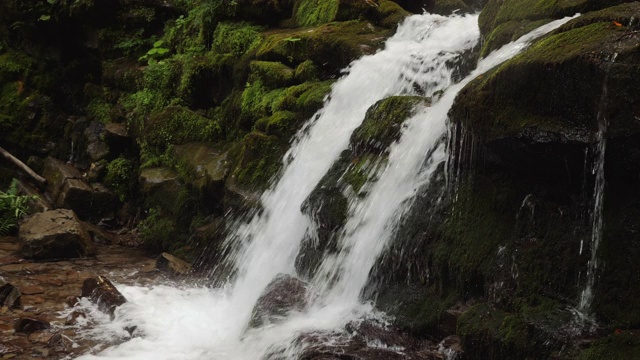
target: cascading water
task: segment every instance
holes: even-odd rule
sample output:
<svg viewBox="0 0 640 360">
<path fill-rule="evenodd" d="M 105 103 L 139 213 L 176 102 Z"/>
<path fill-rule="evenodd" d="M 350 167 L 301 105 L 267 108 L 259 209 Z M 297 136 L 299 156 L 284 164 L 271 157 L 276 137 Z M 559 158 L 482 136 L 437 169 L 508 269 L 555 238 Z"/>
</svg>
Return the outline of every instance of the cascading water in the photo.
<svg viewBox="0 0 640 360">
<path fill-rule="evenodd" d="M 584 317 L 590 316 L 591 306 L 593 299 L 593 288 L 595 284 L 596 277 L 596 273 L 598 266 L 597 251 L 603 235 L 603 206 L 605 182 L 605 173 L 606 135 L 608 124 L 607 110 L 608 102 L 608 80 L 610 70 L 618 54 L 614 53 L 607 66 L 597 115 L 598 127 L 597 139 L 596 160 L 593 167 L 593 173 L 596 176 L 593 196 L 594 200 L 593 209 L 591 213 L 591 221 L 592 225 L 591 232 L 590 245 L 591 253 L 586 276 L 586 284 L 581 294 L 577 310 Z M 582 253 L 583 247 L 581 243 L 580 253 Z"/>
<path fill-rule="evenodd" d="M 356 61 L 348 69 L 348 74 L 336 83 L 325 106 L 302 130 L 285 158 L 285 165 L 279 181 L 262 196 L 263 212 L 236 230 L 233 236 L 237 249 L 233 256 L 239 272 L 233 284 L 220 289 L 196 288 L 119 286 L 122 292 L 130 301 L 117 309 L 115 321 L 103 321 L 87 336 L 127 337 L 126 327 L 136 326 L 141 336 L 101 352 L 99 358 L 128 359 L 259 359 L 274 348 L 286 349 L 283 356 L 296 358 L 296 349 L 290 344 L 300 332 L 316 330 L 340 330 L 347 322 L 372 314 L 371 305 L 360 302 L 360 292 L 377 257 L 391 239 L 395 224 L 410 207 L 411 200 L 420 186 L 427 183 L 436 165 L 444 160 L 447 113 L 460 89 L 477 76 L 521 51 L 529 41 L 556 28 L 569 19 L 552 22 L 495 52 L 479 63 L 478 69 L 458 84 L 451 85 L 452 70 L 447 68 L 445 61 L 476 45 L 478 36 L 477 15 L 446 17 L 426 14 L 409 17 L 388 42 L 384 50 Z M 278 273 L 294 273 L 294 263 L 300 244 L 311 223 L 300 211 L 300 206 L 347 145 L 351 133 L 363 120 L 366 110 L 378 100 L 391 95 L 421 92 L 428 94 L 446 89 L 443 96 L 428 109 L 422 110 L 409 120 L 400 141 L 392 146 L 387 164 L 365 198 L 352 203 L 341 252 L 335 257 L 326 259 L 315 283 L 321 291 L 319 299 L 312 308 L 303 313 L 292 313 L 280 323 L 247 330 L 246 325 L 255 302 L 264 288 Z M 85 359 L 97 357 L 89 354 Z"/>
</svg>

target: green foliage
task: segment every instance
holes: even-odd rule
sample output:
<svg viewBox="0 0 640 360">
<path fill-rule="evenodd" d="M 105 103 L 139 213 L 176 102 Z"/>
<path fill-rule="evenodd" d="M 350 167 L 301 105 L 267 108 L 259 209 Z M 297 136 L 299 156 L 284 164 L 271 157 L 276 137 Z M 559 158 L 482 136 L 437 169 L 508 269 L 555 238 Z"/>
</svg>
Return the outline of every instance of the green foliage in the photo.
<svg viewBox="0 0 640 360">
<path fill-rule="evenodd" d="M 188 1 L 184 0 L 182 6 L 189 11 L 186 17 L 181 17 L 171 24 L 169 24 L 165 30 L 165 40 L 180 53 L 191 52 L 201 52 L 211 49 L 215 30 L 219 22 L 220 22 L 235 15 L 237 4 L 235 0 L 202 0 Z"/>
<path fill-rule="evenodd" d="M 147 217 L 138 224 L 138 228 L 140 235 L 145 247 L 151 250 L 159 252 L 162 251 L 171 251 L 176 240 L 178 229 L 176 221 L 173 217 L 165 215 L 162 212 L 160 208 L 153 208 L 149 210 Z"/>
<path fill-rule="evenodd" d="M 260 32 L 263 28 L 242 22 L 238 23 L 221 22 L 218 25 L 213 35 L 212 49 L 217 52 L 223 54 L 232 54 L 237 57 L 241 57 L 258 46 L 263 38 Z"/>
<path fill-rule="evenodd" d="M 280 161 L 284 151 L 276 136 L 269 136 L 255 131 L 246 135 L 242 141 L 240 153 L 236 162 L 236 167 L 233 172 L 237 184 L 243 187 L 255 190 L 265 188 L 269 185 L 270 181 L 277 173 L 281 165 Z"/>
<path fill-rule="evenodd" d="M 278 111 L 269 117 L 263 118 L 257 121 L 255 125 L 255 129 L 264 132 L 269 135 L 275 135 L 275 136 L 287 138 L 292 135 L 296 129 L 295 124 L 298 123 L 299 117 L 295 113 L 288 111 Z"/>
<path fill-rule="evenodd" d="M 107 166 L 107 173 L 104 180 L 106 184 L 112 188 L 118 196 L 120 200 L 123 202 L 129 198 L 131 194 L 132 182 L 135 178 L 133 165 L 131 161 L 123 157 L 120 157 L 110 162 Z"/>
<path fill-rule="evenodd" d="M 294 19 L 299 26 L 314 26 L 324 24 L 334 20 L 338 12 L 339 4 L 339 0 L 299 0 L 296 4 L 294 11 Z"/>
<path fill-rule="evenodd" d="M 99 98 L 94 98 L 96 99 L 91 100 L 86 109 L 88 115 L 90 119 L 104 123 L 108 123 L 112 122 L 111 109 L 112 105 Z"/>
<path fill-rule="evenodd" d="M 20 196 L 17 187 L 17 180 L 14 179 L 6 191 L 0 191 L 0 236 L 6 235 L 17 229 L 19 219 L 29 213 L 29 202 L 35 199 L 35 197 L 29 196 Z"/>
<path fill-rule="evenodd" d="M 202 115 L 183 107 L 177 106 L 170 106 L 165 108 L 162 112 L 156 114 L 149 118 L 142 135 L 149 145 L 164 149 L 168 144 L 181 144 L 186 142 L 197 141 L 213 142 L 221 139 L 222 135 L 222 131 L 217 119 L 210 119 Z"/>
<path fill-rule="evenodd" d="M 294 75 L 294 70 L 291 68 L 279 62 L 257 61 L 251 61 L 250 66 L 250 70 L 249 81 L 252 82 L 259 81 L 270 89 L 288 86 L 292 83 Z"/>
<path fill-rule="evenodd" d="M 165 43 L 163 40 L 159 40 L 153 43 L 153 47 L 144 55 L 139 58 L 139 61 L 147 61 L 151 64 L 160 60 L 167 57 L 171 49 L 161 46 Z"/>
</svg>

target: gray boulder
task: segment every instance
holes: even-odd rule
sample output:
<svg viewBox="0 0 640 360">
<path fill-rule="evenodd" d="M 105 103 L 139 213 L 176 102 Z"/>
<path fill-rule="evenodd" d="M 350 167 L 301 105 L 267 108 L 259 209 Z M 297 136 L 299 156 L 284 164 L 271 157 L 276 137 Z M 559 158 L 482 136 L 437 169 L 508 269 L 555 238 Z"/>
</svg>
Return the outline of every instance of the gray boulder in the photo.
<svg viewBox="0 0 640 360">
<path fill-rule="evenodd" d="M 19 235 L 21 243 L 20 254 L 25 257 L 36 259 L 59 259 L 74 258 L 93 255 L 95 252 L 94 246 L 90 239 L 90 235 L 82 225 L 74 211 L 63 209 L 58 209 L 37 214 L 26 220 L 20 227 Z"/>
</svg>

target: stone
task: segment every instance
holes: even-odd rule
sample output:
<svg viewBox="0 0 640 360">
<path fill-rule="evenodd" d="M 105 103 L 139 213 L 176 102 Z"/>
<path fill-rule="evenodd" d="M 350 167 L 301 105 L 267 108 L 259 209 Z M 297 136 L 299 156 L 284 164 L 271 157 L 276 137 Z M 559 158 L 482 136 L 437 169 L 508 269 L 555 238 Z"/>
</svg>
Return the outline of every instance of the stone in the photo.
<svg viewBox="0 0 640 360">
<path fill-rule="evenodd" d="M 97 219 L 113 212 L 115 208 L 116 200 L 115 194 L 102 185 L 97 183 L 92 185 L 88 184 L 80 172 L 72 166 L 54 158 L 48 157 L 45 161 L 43 176 L 47 179 L 48 185 L 47 189 L 51 197 L 53 205 L 60 208 L 73 209 L 81 219 Z"/>
<path fill-rule="evenodd" d="M 156 260 L 156 269 L 178 275 L 185 275 L 191 272 L 192 268 L 190 264 L 185 261 L 174 256 L 168 253 L 162 253 Z"/>
<path fill-rule="evenodd" d="M 13 285 L 9 283 L 4 283 L 0 288 L 0 307 L 6 307 L 10 309 L 15 309 L 20 307 L 21 303 L 21 293 L 19 289 Z"/>
<path fill-rule="evenodd" d="M 305 282 L 286 274 L 280 274 L 267 286 L 257 301 L 252 313 L 251 319 L 249 323 L 249 327 L 259 327 L 266 323 L 272 323 L 277 321 L 291 311 L 301 311 L 305 309 L 309 302 L 309 293 L 308 286 Z"/>
<path fill-rule="evenodd" d="M 105 142 L 101 141 L 97 141 L 90 143 L 87 147 L 87 153 L 92 161 L 98 161 L 106 158 L 109 153 L 109 146 Z"/>
<path fill-rule="evenodd" d="M 22 294 L 27 295 L 31 295 L 42 294 L 44 293 L 44 289 L 42 287 L 33 285 L 29 285 L 27 286 L 23 286 L 21 289 Z"/>
<path fill-rule="evenodd" d="M 67 179 L 82 179 L 82 174 L 77 169 L 70 165 L 51 157 L 47 157 L 44 161 L 43 172 L 43 177 L 47 179 L 47 190 L 51 197 L 53 203 L 58 206 L 58 199 Z"/>
<path fill-rule="evenodd" d="M 189 143 L 181 145 L 174 145 L 174 156 L 178 161 L 194 171 L 195 175 L 192 184 L 203 191 L 205 195 L 214 200 L 220 199 L 223 194 L 225 180 L 230 171 L 230 162 L 228 158 L 228 153 L 199 143 Z"/>
<path fill-rule="evenodd" d="M 92 302 L 96 304 L 100 310 L 114 317 L 114 312 L 117 307 L 127 302 L 126 299 L 108 279 L 102 276 L 97 276 L 99 277 L 86 279 L 83 283 L 81 296 L 87 298 Z"/>
<path fill-rule="evenodd" d="M 20 236 L 21 245 L 20 252 L 22 256 L 41 260 L 48 259 L 59 259 L 74 258 L 93 255 L 95 252 L 94 246 L 91 242 L 89 234 L 84 228 L 73 210 L 59 209 L 37 214 L 26 220 L 20 227 Z"/>
<path fill-rule="evenodd" d="M 33 333 L 37 331 L 49 329 L 51 326 L 49 322 L 33 317 L 27 316 L 23 316 L 18 319 L 14 326 L 14 330 L 18 333 L 24 333 L 29 334 Z"/>
<path fill-rule="evenodd" d="M 177 173 L 172 169 L 165 167 L 158 167 L 154 168 L 148 168 L 141 171 L 139 180 L 142 194 L 144 195 L 146 204 L 148 208 L 159 207 L 168 211 L 175 211 L 175 204 L 178 203 L 178 194 L 184 189 L 184 185 L 179 181 Z"/>
<path fill-rule="evenodd" d="M 52 333 L 45 331 L 38 331 L 31 333 L 28 338 L 32 342 L 37 343 L 46 344 L 49 342 L 53 335 Z"/>
</svg>

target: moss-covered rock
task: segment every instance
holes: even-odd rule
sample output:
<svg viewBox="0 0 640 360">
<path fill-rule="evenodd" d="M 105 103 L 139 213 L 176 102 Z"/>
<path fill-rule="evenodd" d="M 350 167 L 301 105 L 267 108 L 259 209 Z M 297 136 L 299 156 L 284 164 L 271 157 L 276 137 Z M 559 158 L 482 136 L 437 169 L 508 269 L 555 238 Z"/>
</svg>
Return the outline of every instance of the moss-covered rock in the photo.
<svg viewBox="0 0 640 360">
<path fill-rule="evenodd" d="M 171 106 L 166 108 L 161 112 L 154 115 L 145 123 L 140 136 L 151 145 L 163 148 L 170 144 L 182 144 L 187 142 L 200 141 L 208 141 L 213 142 L 222 138 L 221 130 L 220 126 L 216 120 L 207 118 L 187 108 L 175 106 Z"/>
<path fill-rule="evenodd" d="M 484 8 L 479 19 L 480 30 L 487 40 L 483 46 L 482 52 L 483 56 L 533 29 L 538 26 L 555 19 L 614 6 L 623 3 L 633 2 L 630 0 L 595 1 L 579 0 L 566 0 L 560 1 L 538 0 L 490 0 Z"/>
<path fill-rule="evenodd" d="M 605 78 L 609 93 L 615 95 L 607 98 L 610 125 L 609 132 L 610 136 L 634 133 L 639 130 L 633 114 L 638 112 L 639 100 L 631 91 L 639 72 L 633 28 L 615 25 L 620 11 L 615 8 L 600 13 L 587 22 L 577 19 L 560 28 L 557 32 L 541 40 L 524 52 L 483 77 L 472 82 L 460 94 L 452 111 L 458 119 L 469 119 L 468 123 L 484 141 L 517 135 L 535 141 L 548 141 L 555 138 L 576 141 L 588 141 L 597 130 L 598 106 L 602 101 Z M 637 2 L 618 6 L 629 18 L 640 13 Z M 535 96 L 517 96 L 533 89 L 540 89 Z M 612 14 L 609 21 L 591 22 L 603 18 L 610 10 Z"/>
<path fill-rule="evenodd" d="M 259 81 L 270 89 L 285 87 L 291 85 L 294 79 L 295 70 L 279 62 L 255 61 L 250 62 L 250 70 L 249 81 L 252 82 Z"/>
<path fill-rule="evenodd" d="M 232 185 L 251 191 L 257 191 L 265 189 L 270 183 L 271 179 L 277 174 L 281 166 L 281 159 L 286 149 L 282 145 L 276 136 L 270 136 L 260 132 L 255 131 L 248 134 L 244 137 L 236 154 L 232 154 L 235 159 L 235 166 L 228 181 L 232 182 Z"/>
<path fill-rule="evenodd" d="M 626 332 L 620 331 L 619 333 L 613 334 L 592 344 L 589 348 L 581 352 L 578 358 L 580 360 L 613 359 L 640 359 L 640 338 L 636 332 Z"/>
<path fill-rule="evenodd" d="M 419 106 L 430 106 L 430 99 L 416 96 L 394 96 L 379 101 L 368 109 L 362 124 L 353 133 L 350 140 L 350 145 L 356 154 L 360 154 L 367 152 L 378 153 L 385 150 L 395 141 L 399 139 L 401 132 L 403 122 L 413 115 Z"/>
<path fill-rule="evenodd" d="M 279 61 L 289 65 L 297 65 L 305 61 L 310 60 L 319 65 L 324 73 L 334 74 L 347 65 L 353 60 L 365 54 L 373 53 L 383 44 L 383 40 L 390 34 L 389 30 L 379 28 L 366 21 L 353 21 L 331 23 L 312 28 L 299 29 L 275 32 L 268 35 L 265 40 L 257 49 L 256 56 L 260 59 L 270 61 Z"/>
</svg>

